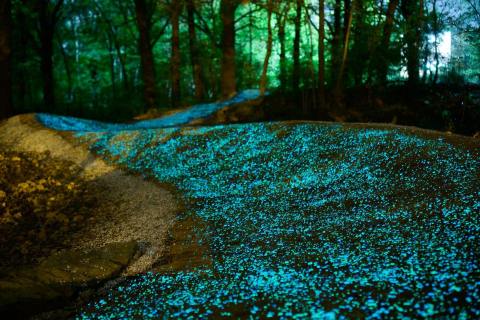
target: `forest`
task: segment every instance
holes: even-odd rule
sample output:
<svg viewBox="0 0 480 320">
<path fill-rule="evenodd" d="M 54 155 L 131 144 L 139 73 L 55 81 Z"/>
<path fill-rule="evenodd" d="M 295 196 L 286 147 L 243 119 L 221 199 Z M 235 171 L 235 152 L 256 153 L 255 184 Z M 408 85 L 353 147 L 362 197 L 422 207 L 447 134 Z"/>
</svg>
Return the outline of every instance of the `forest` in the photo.
<svg viewBox="0 0 480 320">
<path fill-rule="evenodd" d="M 480 319 L 480 0 L 0 0 L 0 317 L 8 319 L 442 319 Z"/>
<path fill-rule="evenodd" d="M 171 0 L 138 0 L 132 1 L 98 0 L 1 0 L 0 5 L 0 58 L 1 116 L 32 112 L 56 113 L 104 120 L 127 121 L 140 114 L 154 110 L 168 110 L 203 102 L 229 98 L 244 89 L 259 88 L 262 93 L 268 92 L 267 104 L 272 110 L 265 119 L 312 119 L 366 122 L 395 122 L 473 135 L 478 131 L 480 67 L 480 4 L 478 0 Z"/>
</svg>

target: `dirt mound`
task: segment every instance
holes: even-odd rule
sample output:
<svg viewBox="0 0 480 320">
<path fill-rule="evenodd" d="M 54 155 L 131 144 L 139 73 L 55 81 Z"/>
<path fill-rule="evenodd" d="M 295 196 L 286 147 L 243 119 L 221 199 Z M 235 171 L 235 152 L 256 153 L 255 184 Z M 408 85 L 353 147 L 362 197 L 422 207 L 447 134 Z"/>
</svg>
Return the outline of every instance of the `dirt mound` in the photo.
<svg viewBox="0 0 480 320">
<path fill-rule="evenodd" d="M 89 214 L 95 219 L 94 223 L 75 234 L 71 240 L 71 247 L 78 249 L 88 249 L 97 248 L 109 243 L 132 241 L 139 241 L 143 253 L 141 257 L 130 265 L 125 274 L 133 274 L 147 270 L 162 257 L 164 251 L 167 232 L 172 225 L 179 207 L 178 202 L 174 195 L 169 191 L 152 182 L 146 181 L 140 177 L 131 175 L 110 165 L 94 156 L 82 145 L 72 143 L 73 139 L 68 139 L 68 133 L 62 135 L 39 124 L 33 115 L 23 115 L 11 118 L 0 124 L 0 144 L 14 152 L 27 152 L 35 154 L 48 152 L 54 161 L 67 161 L 78 168 L 78 178 L 86 182 L 99 201 Z"/>
</svg>

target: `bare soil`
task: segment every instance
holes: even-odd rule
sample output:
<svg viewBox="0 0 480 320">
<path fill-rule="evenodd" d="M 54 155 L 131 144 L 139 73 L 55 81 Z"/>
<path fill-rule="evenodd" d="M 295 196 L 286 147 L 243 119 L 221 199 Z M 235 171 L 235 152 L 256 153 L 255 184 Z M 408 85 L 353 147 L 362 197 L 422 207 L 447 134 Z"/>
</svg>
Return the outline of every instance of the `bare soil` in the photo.
<svg viewBox="0 0 480 320">
<path fill-rule="evenodd" d="M 166 245 L 168 230 L 173 226 L 177 213 L 181 209 L 180 202 L 172 192 L 151 181 L 147 181 L 141 177 L 130 174 L 107 163 L 91 154 L 85 146 L 72 142 L 75 140 L 67 138 L 69 134 L 60 134 L 52 130 L 47 129 L 38 123 L 33 115 L 20 115 L 0 123 L 0 144 L 12 151 L 24 152 L 41 153 L 48 151 L 53 158 L 70 162 L 80 167 L 79 178 L 84 179 L 92 189 L 97 199 L 97 205 L 91 208 L 91 215 L 93 219 L 71 237 L 69 243 L 73 249 L 89 249 L 98 248 L 111 243 L 131 241 L 137 241 L 140 245 L 142 255 L 125 270 L 124 275 L 130 275 L 150 270 L 152 266 L 160 261 L 166 250 Z"/>
</svg>

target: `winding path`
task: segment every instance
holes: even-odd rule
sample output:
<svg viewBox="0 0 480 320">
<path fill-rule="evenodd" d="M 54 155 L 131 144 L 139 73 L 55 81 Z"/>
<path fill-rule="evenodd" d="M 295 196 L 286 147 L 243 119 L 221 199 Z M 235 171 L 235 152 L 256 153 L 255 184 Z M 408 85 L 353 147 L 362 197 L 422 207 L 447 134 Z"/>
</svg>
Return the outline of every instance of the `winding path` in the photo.
<svg viewBox="0 0 480 320">
<path fill-rule="evenodd" d="M 165 127 L 160 122 L 145 122 L 140 126 L 103 125 L 83 120 L 46 115 L 39 115 L 40 122 L 59 130 L 74 130 L 76 139 L 110 161 L 158 181 L 173 184 L 183 195 L 187 204 L 186 210 L 178 219 L 200 221 L 201 228 L 191 231 L 197 235 L 191 238 L 201 243 L 210 262 L 190 270 L 176 270 L 139 274 L 112 288 L 103 296 L 85 306 L 77 315 L 78 319 L 141 318 L 217 318 L 222 317 L 303 319 L 433 317 L 460 318 L 480 318 L 480 143 L 472 139 L 411 128 L 374 125 L 347 125 L 309 122 L 265 123 L 200 127 Z"/>
</svg>

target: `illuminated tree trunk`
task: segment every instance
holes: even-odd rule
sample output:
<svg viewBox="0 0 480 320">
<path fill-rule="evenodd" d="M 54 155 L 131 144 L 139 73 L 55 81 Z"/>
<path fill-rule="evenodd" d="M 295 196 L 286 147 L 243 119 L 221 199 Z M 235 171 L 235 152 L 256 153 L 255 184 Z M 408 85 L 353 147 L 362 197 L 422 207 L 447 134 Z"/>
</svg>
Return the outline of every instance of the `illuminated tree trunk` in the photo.
<svg viewBox="0 0 480 320">
<path fill-rule="evenodd" d="M 344 40 L 347 36 L 348 31 L 349 27 L 349 19 L 351 11 L 352 1 L 350 0 L 345 0 L 343 1 L 344 5 L 343 24 L 343 38 Z"/>
<path fill-rule="evenodd" d="M 318 44 L 319 42 L 318 51 L 318 59 L 319 63 L 318 65 L 319 71 L 318 69 L 319 99 L 319 108 L 322 109 L 325 105 L 325 42 L 325 0 L 318 0 L 319 8 L 319 25 Z"/>
<path fill-rule="evenodd" d="M 139 49 L 141 61 L 144 92 L 144 100 L 146 110 L 156 108 L 155 72 L 154 61 L 151 43 L 151 38 L 150 34 L 151 28 L 151 21 L 145 0 L 135 0 L 135 8 L 137 24 L 140 36 L 139 41 Z"/>
<path fill-rule="evenodd" d="M 194 0 L 187 0 L 187 13 L 189 34 L 190 56 L 193 74 L 193 78 L 195 86 L 195 98 L 199 101 L 203 100 L 205 95 L 205 89 L 203 79 L 203 74 L 202 67 L 200 59 L 198 46 L 197 41 L 195 22 L 195 7 Z"/>
<path fill-rule="evenodd" d="M 181 100 L 181 81 L 180 70 L 181 64 L 180 41 L 179 35 L 180 29 L 179 20 L 182 7 L 180 0 L 175 0 L 172 2 L 171 13 L 172 36 L 171 39 L 171 99 L 173 107 L 177 107 Z"/>
<path fill-rule="evenodd" d="M 235 34 L 235 13 L 239 3 L 237 0 L 222 0 L 220 6 L 220 14 L 223 28 L 222 31 L 222 40 L 221 47 L 222 51 L 221 68 L 221 74 L 222 98 L 228 98 L 234 95 L 237 91 L 236 80 L 236 73 Z"/>
<path fill-rule="evenodd" d="M 300 88 L 300 52 L 301 32 L 302 10 L 303 0 L 296 0 L 296 14 L 294 24 L 295 22 L 295 33 L 293 47 L 293 66 L 292 85 L 292 89 L 296 92 L 298 92 Z"/>
<path fill-rule="evenodd" d="M 353 16 L 354 9 L 353 6 L 349 8 L 348 13 L 349 13 L 348 17 L 344 17 L 347 19 L 347 24 L 345 25 L 346 29 L 344 35 L 343 51 L 341 58 L 340 65 L 334 91 L 334 96 L 337 106 L 340 106 L 343 92 L 343 80 L 348 56 L 351 31 Z"/>
<path fill-rule="evenodd" d="M 12 114 L 13 107 L 12 104 L 12 93 L 11 70 L 11 32 L 12 28 L 11 11 L 11 0 L 0 0 L 0 120 L 6 118 Z"/>
<path fill-rule="evenodd" d="M 260 83 L 260 91 L 261 95 L 264 95 L 266 90 L 267 82 L 267 75 L 269 62 L 272 50 L 272 46 L 273 38 L 272 31 L 271 22 L 273 7 L 273 0 L 269 0 L 267 6 L 268 12 L 267 25 L 268 31 L 267 44 L 267 48 L 265 57 L 263 67 Z"/>
<path fill-rule="evenodd" d="M 434 45 L 435 46 L 434 51 L 435 67 L 435 71 L 434 76 L 432 80 L 435 85 L 438 81 L 439 71 L 440 58 L 439 60 L 438 40 L 439 32 L 439 27 L 437 9 L 437 0 L 434 0 L 432 4 L 433 8 L 433 13 L 432 11 L 433 19 L 433 29 L 435 42 Z"/>
<path fill-rule="evenodd" d="M 343 58 L 343 54 L 345 50 L 345 39 L 350 36 L 351 21 L 352 9 L 352 0 L 344 0 L 343 3 L 344 8 L 343 13 L 343 23 L 342 32 L 343 30 L 342 39 L 342 44 L 341 48 L 342 56 L 342 60 L 340 60 L 340 68 L 342 68 L 342 64 L 344 63 Z M 343 73 L 338 75 L 338 77 L 343 79 L 345 76 L 347 65 L 343 65 Z"/>
</svg>

